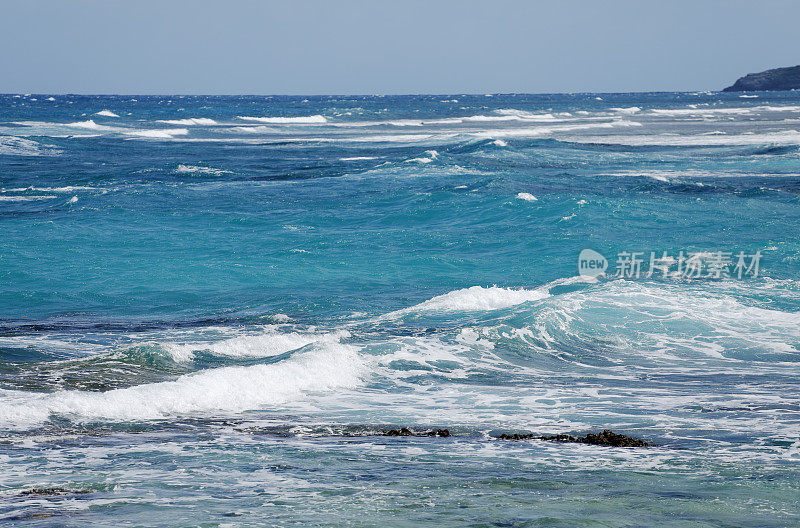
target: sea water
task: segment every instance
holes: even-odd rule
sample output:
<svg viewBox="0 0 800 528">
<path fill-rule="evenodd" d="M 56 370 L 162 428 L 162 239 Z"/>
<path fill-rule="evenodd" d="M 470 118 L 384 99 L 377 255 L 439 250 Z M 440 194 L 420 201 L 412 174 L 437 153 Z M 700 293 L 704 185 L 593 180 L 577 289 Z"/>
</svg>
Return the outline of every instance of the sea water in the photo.
<svg viewBox="0 0 800 528">
<path fill-rule="evenodd" d="M 762 93 L 755 97 L 702 93 L 269 97 L 3 95 L 0 99 L 0 518 L 7 526 L 545 526 L 774 527 L 800 525 L 800 93 Z M 497 439 L 501 433 L 583 434 L 606 429 L 642 438 L 655 447 L 629 448 Z M 451 437 L 384 437 L 384 431 L 405 426 L 417 431 L 448 427 Z"/>
</svg>

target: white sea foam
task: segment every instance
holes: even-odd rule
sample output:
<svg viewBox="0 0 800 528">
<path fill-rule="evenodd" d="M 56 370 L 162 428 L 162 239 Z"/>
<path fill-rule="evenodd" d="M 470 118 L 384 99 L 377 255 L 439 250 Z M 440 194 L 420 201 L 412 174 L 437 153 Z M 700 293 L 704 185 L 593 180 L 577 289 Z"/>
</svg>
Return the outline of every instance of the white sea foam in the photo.
<svg viewBox="0 0 800 528">
<path fill-rule="evenodd" d="M 288 405 L 298 405 L 311 393 L 327 392 L 357 387 L 368 374 L 366 365 L 353 346 L 327 342 L 277 363 L 216 368 L 182 376 L 172 381 L 148 384 L 104 392 L 62 391 L 51 393 L 36 393 L 0 389 L 0 424 L 9 428 L 23 428 L 42 423 L 53 415 L 68 417 L 79 422 L 99 420 L 144 420 L 186 416 L 235 413 L 249 410 Z"/>
<path fill-rule="evenodd" d="M 107 117 L 117 118 L 120 116 L 115 113 L 109 110 L 105 109 L 93 114 L 95 115 Z"/>
<path fill-rule="evenodd" d="M 793 130 L 747 134 L 705 135 L 706 134 L 688 135 L 661 134 L 657 135 L 627 135 L 589 136 L 562 138 L 566 141 L 577 143 L 611 144 L 635 146 L 706 146 L 769 145 L 800 145 L 800 132 Z"/>
<path fill-rule="evenodd" d="M 544 114 L 535 114 L 528 112 L 511 109 L 500 109 L 495 112 L 501 115 L 494 116 L 478 115 L 459 118 L 467 122 L 481 122 L 504 121 L 519 121 L 550 122 L 560 120 L 550 113 Z"/>
<path fill-rule="evenodd" d="M 0 201 L 9 202 L 22 202 L 44 200 L 58 198 L 54 195 L 26 195 L 16 196 L 2 195 L 0 197 Z"/>
<path fill-rule="evenodd" d="M 302 348 L 313 343 L 337 343 L 343 337 L 347 337 L 347 333 L 322 334 L 300 333 L 280 333 L 276 331 L 267 329 L 263 334 L 245 335 L 219 341 L 205 342 L 190 342 L 186 343 L 170 342 L 161 344 L 162 348 L 166 351 L 177 361 L 186 361 L 192 358 L 197 352 L 207 352 L 218 356 L 237 357 L 271 357 Z"/>
<path fill-rule="evenodd" d="M 357 156 L 355 157 L 347 157 L 339 158 L 340 161 L 352 161 L 369 160 L 378 159 L 378 157 L 374 156 Z"/>
<path fill-rule="evenodd" d="M 233 131 L 241 133 L 254 134 L 262 134 L 275 133 L 279 132 L 279 129 L 273 127 L 269 127 L 262 125 L 256 125 L 254 126 L 242 126 L 232 127 Z"/>
<path fill-rule="evenodd" d="M 35 141 L 14 136 L 0 136 L 0 155 L 33 156 L 51 156 L 60 154 L 59 150 L 52 147 L 46 147 Z"/>
<path fill-rule="evenodd" d="M 177 129 L 146 129 L 132 130 L 125 132 L 126 135 L 147 138 L 157 138 L 170 139 L 177 135 L 186 135 L 190 132 L 185 128 L 181 128 Z"/>
<path fill-rule="evenodd" d="M 95 190 L 95 187 L 83 186 L 74 186 L 52 187 L 45 187 L 29 186 L 27 187 L 12 188 L 4 189 L 6 188 L 0 189 L 0 193 L 11 192 L 37 191 L 40 192 L 55 192 L 70 193 L 79 190 Z"/>
<path fill-rule="evenodd" d="M 204 174 L 217 175 L 232 173 L 231 171 L 209 167 L 201 166 L 179 164 L 174 172 L 179 174 L 186 173 Z"/>
<path fill-rule="evenodd" d="M 97 124 L 94 120 L 87 120 L 85 121 L 75 122 L 66 124 L 65 126 L 99 131 L 109 131 L 116 130 L 112 127 Z"/>
<path fill-rule="evenodd" d="M 400 143 L 409 143 L 425 141 L 436 137 L 444 139 L 451 137 L 455 137 L 455 135 L 442 135 L 436 136 L 432 134 L 395 134 L 391 135 L 381 135 L 361 136 L 349 138 L 340 138 L 339 141 L 363 143 L 367 143 L 374 142 L 379 143 L 383 142 Z M 334 140 L 329 138 L 330 142 Z"/>
<path fill-rule="evenodd" d="M 537 137 L 573 131 L 583 130 L 613 128 L 639 127 L 643 125 L 639 122 L 620 119 L 608 122 L 595 122 L 544 126 L 486 130 L 486 131 L 470 133 L 474 137 L 489 139 L 500 137 Z"/>
<path fill-rule="evenodd" d="M 794 105 L 789 105 L 771 106 L 767 105 L 744 107 L 713 107 L 701 105 L 691 105 L 687 108 L 655 109 L 650 110 L 654 114 L 664 116 L 687 116 L 725 114 L 736 115 L 745 115 L 762 112 L 795 112 L 800 111 L 800 106 Z"/>
<path fill-rule="evenodd" d="M 501 109 L 493 111 L 496 115 L 487 115 L 481 114 L 469 116 L 434 119 L 401 119 L 381 121 L 342 121 L 333 123 L 329 125 L 341 128 L 376 127 L 386 126 L 403 127 L 430 127 L 440 125 L 455 125 L 467 123 L 520 122 L 558 122 L 562 121 L 571 114 L 560 114 L 556 116 L 550 113 L 539 114 L 513 109 Z"/>
<path fill-rule="evenodd" d="M 176 125 L 188 126 L 197 125 L 203 125 L 208 126 L 218 124 L 215 120 L 208 118 L 185 118 L 187 119 L 163 120 L 158 120 L 158 122 L 167 124 Z"/>
<path fill-rule="evenodd" d="M 413 162 L 422 163 L 426 164 L 431 162 L 438 158 L 438 152 L 435 150 L 429 150 L 425 151 L 426 157 L 419 157 L 406 160 L 406 162 Z"/>
<path fill-rule="evenodd" d="M 632 115 L 641 112 L 641 108 L 636 106 L 631 106 L 633 107 L 621 108 L 610 108 L 610 110 L 619 113 L 628 115 Z"/>
<path fill-rule="evenodd" d="M 310 115 L 312 116 L 289 117 L 262 117 L 238 116 L 239 119 L 270 124 L 322 124 L 327 123 L 327 119 L 321 115 Z"/>
<path fill-rule="evenodd" d="M 695 169 L 660 169 L 656 170 L 650 169 L 644 169 L 640 170 L 623 170 L 606 173 L 607 175 L 616 176 L 648 177 L 659 181 L 666 182 L 678 179 L 697 178 L 752 178 L 753 174 L 739 171 L 714 171 Z M 766 175 L 764 172 L 759 175 Z"/>
<path fill-rule="evenodd" d="M 523 192 L 521 192 L 516 195 L 516 198 L 522 200 L 531 202 L 535 202 L 539 199 L 529 193 Z"/>
<path fill-rule="evenodd" d="M 447 312 L 496 310 L 510 307 L 527 302 L 540 300 L 550 296 L 547 292 L 540 290 L 531 290 L 504 288 L 495 286 L 489 287 L 474 286 L 472 287 L 453 291 L 432 298 L 414 306 L 387 314 L 387 316 L 396 316 L 410 313 L 431 312 Z"/>
</svg>

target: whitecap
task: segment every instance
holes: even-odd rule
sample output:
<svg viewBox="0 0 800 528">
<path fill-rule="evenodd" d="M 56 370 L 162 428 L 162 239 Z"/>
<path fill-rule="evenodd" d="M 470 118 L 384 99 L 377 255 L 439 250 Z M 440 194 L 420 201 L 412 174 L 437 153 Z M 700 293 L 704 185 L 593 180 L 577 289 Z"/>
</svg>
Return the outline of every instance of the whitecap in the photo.
<svg viewBox="0 0 800 528">
<path fill-rule="evenodd" d="M 19 196 L 9 195 L 0 195 L 0 201 L 11 202 L 22 202 L 42 200 L 53 199 L 58 197 L 54 195 L 23 195 Z"/>
<path fill-rule="evenodd" d="M 576 143 L 606 144 L 636 146 L 724 146 L 747 145 L 800 145 L 800 133 L 796 130 L 784 130 L 786 131 L 743 134 L 709 135 L 698 134 L 694 135 L 678 135 L 672 134 L 648 135 L 590 136 L 561 138 L 565 141 Z"/>
<path fill-rule="evenodd" d="M 329 393 L 359 386 L 369 371 L 354 346 L 328 342 L 276 363 L 215 368 L 181 376 L 174 380 L 100 392 L 70 390 L 51 393 L 38 393 L 0 389 L 0 424 L 10 428 L 22 428 L 44 422 L 54 415 L 69 418 L 78 422 L 104 420 L 117 421 L 163 419 L 169 417 L 236 413 L 250 410 L 299 404 L 313 393 Z"/>
<path fill-rule="evenodd" d="M 185 118 L 187 119 L 164 120 L 158 120 L 158 122 L 167 124 L 176 125 L 190 126 L 195 125 L 200 125 L 209 126 L 218 124 L 215 120 L 209 118 Z"/>
<path fill-rule="evenodd" d="M 175 342 L 168 342 L 160 345 L 175 361 L 187 361 L 193 358 L 198 352 L 206 352 L 217 356 L 234 357 L 272 357 L 305 347 L 316 342 L 325 342 L 334 343 L 347 336 L 346 332 L 330 334 L 293 333 L 280 333 L 268 328 L 263 334 L 244 335 L 218 341 L 190 342 L 183 343 Z M 288 317 L 279 315 L 270 317 L 277 322 L 288 322 Z"/>
<path fill-rule="evenodd" d="M 68 123 L 64 126 L 79 128 L 101 131 L 107 131 L 116 130 L 112 127 L 97 124 L 95 121 L 90 119 L 91 120 L 82 121 L 78 122 Z"/>
<path fill-rule="evenodd" d="M 232 127 L 232 130 L 241 133 L 255 134 L 259 134 L 274 133 L 279 132 L 279 129 L 273 127 L 269 127 L 261 125 L 257 125 L 255 126 L 244 126 Z"/>
<path fill-rule="evenodd" d="M 202 166 L 190 165 L 179 164 L 174 172 L 179 174 L 184 173 L 190 173 L 205 174 L 218 175 L 232 173 L 231 171 L 209 167 Z"/>
<path fill-rule="evenodd" d="M 150 129 L 132 130 L 124 133 L 127 135 L 148 138 L 158 138 L 169 139 L 177 135 L 186 135 L 190 132 L 185 128 L 178 129 Z"/>
<path fill-rule="evenodd" d="M 426 164 L 431 162 L 438 158 L 438 152 L 435 150 L 428 150 L 424 152 L 429 157 L 419 157 L 406 160 L 406 162 L 414 162 Z"/>
<path fill-rule="evenodd" d="M 432 298 L 414 306 L 389 313 L 385 317 L 424 312 L 447 312 L 497 310 L 514 306 L 527 302 L 536 301 L 549 297 L 549 293 L 539 289 L 535 290 L 514 289 L 495 286 L 489 287 L 473 286 L 473 287 L 452 291 Z"/>
<path fill-rule="evenodd" d="M 619 113 L 629 115 L 635 114 L 641 111 L 641 108 L 636 106 L 631 106 L 633 107 L 621 108 L 610 108 L 610 110 Z"/>
<path fill-rule="evenodd" d="M 238 116 L 238 118 L 243 120 L 260 122 L 270 124 L 318 124 L 327 123 L 327 119 L 321 115 L 313 115 L 309 116 L 289 117 L 262 117 Z"/>
</svg>

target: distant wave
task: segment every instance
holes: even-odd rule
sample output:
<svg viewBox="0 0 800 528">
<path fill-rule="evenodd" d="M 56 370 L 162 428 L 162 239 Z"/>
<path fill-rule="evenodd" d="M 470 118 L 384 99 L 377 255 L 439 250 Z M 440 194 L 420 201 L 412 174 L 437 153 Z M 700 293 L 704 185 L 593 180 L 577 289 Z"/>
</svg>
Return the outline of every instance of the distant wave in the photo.
<svg viewBox="0 0 800 528">
<path fill-rule="evenodd" d="M 469 133 L 474 137 L 488 139 L 492 139 L 506 137 L 535 137 L 573 131 L 596 129 L 624 127 L 638 127 L 643 126 L 639 122 L 619 119 L 609 122 L 595 122 L 557 125 L 532 127 L 501 129 L 492 129 L 479 132 Z"/>
<path fill-rule="evenodd" d="M 665 116 L 691 116 L 701 114 L 736 114 L 740 115 L 761 112 L 796 112 L 800 111 L 800 106 L 795 105 L 773 106 L 764 105 L 762 106 L 740 107 L 713 107 L 698 105 L 693 105 L 686 108 L 660 109 L 654 109 L 650 110 L 653 114 Z"/>
<path fill-rule="evenodd" d="M 329 123 L 333 126 L 342 128 L 359 127 L 384 127 L 388 126 L 399 127 L 417 127 L 443 125 L 454 125 L 467 123 L 498 122 L 559 122 L 571 118 L 570 114 L 561 114 L 557 116 L 550 113 L 536 114 L 524 111 L 512 109 L 500 109 L 494 111 L 496 115 L 485 115 L 481 114 L 469 116 L 442 118 L 418 119 L 399 119 L 376 121 L 344 121 Z"/>
<path fill-rule="evenodd" d="M 178 135 L 186 135 L 190 132 L 185 128 L 181 128 L 177 129 L 150 129 L 132 130 L 125 132 L 126 135 L 147 138 L 159 138 L 168 139 Z"/>
<path fill-rule="evenodd" d="M 105 109 L 95 113 L 94 115 L 117 118 L 120 116 L 109 110 Z"/>
<path fill-rule="evenodd" d="M 312 116 L 289 117 L 262 117 L 238 116 L 239 119 L 248 121 L 252 121 L 270 124 L 314 124 L 327 123 L 328 120 L 323 115 L 310 115 Z"/>
<path fill-rule="evenodd" d="M 99 125 L 93 120 L 87 120 L 83 121 L 68 123 L 64 126 L 100 131 L 112 131 L 116 128 L 103 125 Z"/>
<path fill-rule="evenodd" d="M 69 193 L 78 190 L 93 190 L 97 189 L 96 187 L 82 186 L 73 186 L 51 187 L 44 187 L 30 186 L 28 187 L 23 187 L 4 189 L 0 189 L 0 193 L 11 192 L 23 192 L 27 191 L 48 192 L 62 192 Z"/>
<path fill-rule="evenodd" d="M 9 202 L 22 202 L 44 200 L 58 198 L 54 195 L 21 195 L 17 196 L 7 195 L 0 195 L 0 201 Z"/>
<path fill-rule="evenodd" d="M 800 133 L 796 130 L 785 130 L 787 131 L 768 132 L 757 134 L 748 134 L 710 135 L 706 134 L 690 135 L 635 135 L 613 136 L 587 136 L 570 138 L 566 140 L 575 143 L 586 143 L 633 146 L 726 146 L 749 145 L 800 145 Z"/>
<path fill-rule="evenodd" d="M 641 108 L 637 106 L 631 106 L 633 107 L 621 108 L 610 108 L 612 111 L 623 114 L 632 115 L 641 112 Z"/>
<path fill-rule="evenodd" d="M 187 126 L 198 125 L 204 125 L 208 126 L 218 124 L 215 120 L 208 118 L 185 118 L 187 119 L 163 120 L 158 120 L 157 122 L 168 124 L 177 125 Z"/>
<path fill-rule="evenodd" d="M 253 126 L 244 126 L 232 127 L 232 130 L 242 133 L 253 134 L 262 134 L 275 133 L 279 132 L 279 129 L 273 127 L 269 127 L 261 125 L 255 125 Z"/>
</svg>

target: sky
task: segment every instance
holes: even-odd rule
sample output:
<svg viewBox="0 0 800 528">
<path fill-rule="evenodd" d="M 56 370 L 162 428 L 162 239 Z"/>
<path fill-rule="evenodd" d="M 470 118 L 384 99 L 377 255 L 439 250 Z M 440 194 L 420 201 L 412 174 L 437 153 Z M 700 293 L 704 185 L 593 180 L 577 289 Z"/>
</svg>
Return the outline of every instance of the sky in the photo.
<svg viewBox="0 0 800 528">
<path fill-rule="evenodd" d="M 522 93 L 720 90 L 748 72 L 800 64 L 800 0 L 560 0 L 556 1 L 488 0 L 367 1 L 357 0 L 219 0 L 0 0 L 0 93 L 171 94 L 293 94 Z"/>
</svg>

